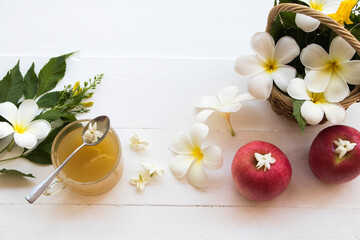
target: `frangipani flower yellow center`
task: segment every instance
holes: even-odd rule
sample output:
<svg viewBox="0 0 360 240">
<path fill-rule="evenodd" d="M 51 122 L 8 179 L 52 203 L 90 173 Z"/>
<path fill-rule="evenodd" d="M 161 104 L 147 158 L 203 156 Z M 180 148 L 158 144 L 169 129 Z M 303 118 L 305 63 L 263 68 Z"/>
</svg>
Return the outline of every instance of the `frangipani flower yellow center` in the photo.
<svg viewBox="0 0 360 240">
<path fill-rule="evenodd" d="M 332 18 L 343 26 L 344 22 L 347 24 L 353 24 L 353 22 L 349 19 L 352 10 L 356 4 L 358 2 L 355 0 L 345 0 L 341 2 L 339 7 L 336 13 L 331 14 L 327 15 Z"/>
<path fill-rule="evenodd" d="M 266 71 L 271 74 L 272 72 L 277 70 L 277 67 L 278 69 L 277 63 L 275 59 L 269 59 L 265 62 L 264 67 L 265 71 Z"/>
<path fill-rule="evenodd" d="M 198 161 L 201 161 L 203 159 L 203 155 L 202 151 L 200 147 L 196 146 L 193 151 L 192 154 L 194 158 Z"/>
<path fill-rule="evenodd" d="M 325 100 L 323 93 L 311 93 L 310 91 L 311 101 L 316 104 L 321 104 L 326 102 L 326 98 Z"/>
<path fill-rule="evenodd" d="M 323 6 L 324 6 L 323 2 L 315 1 L 309 1 L 310 5 L 310 8 L 315 9 L 313 10 L 321 11 L 323 10 Z"/>
</svg>

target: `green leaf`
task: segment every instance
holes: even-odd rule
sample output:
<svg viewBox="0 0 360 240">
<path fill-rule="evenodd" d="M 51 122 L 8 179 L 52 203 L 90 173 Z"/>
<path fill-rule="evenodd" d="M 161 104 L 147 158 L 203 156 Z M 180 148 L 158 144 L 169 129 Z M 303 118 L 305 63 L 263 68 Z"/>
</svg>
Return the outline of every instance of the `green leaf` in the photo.
<svg viewBox="0 0 360 240">
<path fill-rule="evenodd" d="M 7 74 L 0 82 L 0 102 L 3 102 L 8 101 L 17 104 L 19 100 L 23 95 L 23 88 L 24 90 L 23 82 L 23 78 L 19 69 L 19 62 L 21 61 L 18 61 L 14 68 L 10 70 Z"/>
<path fill-rule="evenodd" d="M 293 115 L 297 121 L 299 126 L 300 126 L 302 132 L 304 132 L 305 127 L 307 123 L 306 122 L 306 121 L 301 114 L 301 108 L 302 104 L 306 101 L 302 100 L 299 100 L 293 99 Z"/>
<path fill-rule="evenodd" d="M 27 72 L 24 77 L 24 95 L 25 99 L 31 99 L 35 97 L 38 87 L 39 81 L 36 74 L 34 70 L 34 63 L 33 63 L 30 68 Z"/>
<path fill-rule="evenodd" d="M 57 119 L 63 116 L 63 112 L 62 114 L 60 111 L 53 109 L 54 110 L 49 110 L 43 113 L 36 116 L 35 119 L 35 120 L 39 119 L 43 119 L 48 121 L 49 122 L 55 121 Z"/>
<path fill-rule="evenodd" d="M 25 177 L 36 178 L 31 174 L 26 174 L 21 172 L 17 170 L 11 169 L 6 169 L 4 168 L 0 170 L 1 175 L 2 174 L 5 174 L 19 176 Z"/>
<path fill-rule="evenodd" d="M 75 52 L 67 54 L 57 57 L 51 58 L 47 64 L 40 70 L 39 75 L 39 87 L 36 96 L 37 97 L 53 89 L 62 78 L 64 77 L 66 69 L 66 62 L 65 60 L 74 53 Z"/>
<path fill-rule="evenodd" d="M 38 106 L 40 107 L 47 108 L 51 108 L 57 105 L 58 101 L 60 100 L 61 92 L 59 91 L 53 91 L 55 92 L 51 92 L 44 95 L 37 101 Z"/>
<path fill-rule="evenodd" d="M 285 26 L 294 28 L 298 28 L 295 22 L 295 19 L 296 13 L 288 12 L 284 12 L 280 14 L 281 18 L 282 21 Z"/>
<path fill-rule="evenodd" d="M 37 149 L 37 148 L 35 149 L 25 156 L 23 156 L 32 162 L 39 164 L 46 165 L 48 165 L 52 163 L 51 160 L 51 154 L 43 150 Z"/>
</svg>

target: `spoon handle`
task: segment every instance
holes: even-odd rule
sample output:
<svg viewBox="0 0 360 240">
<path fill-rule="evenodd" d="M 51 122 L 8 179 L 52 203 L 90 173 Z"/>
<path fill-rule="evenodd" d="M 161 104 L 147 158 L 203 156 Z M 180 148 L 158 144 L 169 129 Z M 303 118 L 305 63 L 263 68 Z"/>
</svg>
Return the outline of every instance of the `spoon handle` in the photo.
<svg viewBox="0 0 360 240">
<path fill-rule="evenodd" d="M 72 152 L 69 156 L 56 170 L 45 179 L 32 190 L 25 198 L 29 203 L 31 203 L 35 202 L 37 198 L 41 195 L 52 181 L 58 174 L 63 168 L 66 164 L 73 156 L 73 155 L 83 147 L 85 146 L 85 143 L 81 144 L 76 150 Z"/>
</svg>

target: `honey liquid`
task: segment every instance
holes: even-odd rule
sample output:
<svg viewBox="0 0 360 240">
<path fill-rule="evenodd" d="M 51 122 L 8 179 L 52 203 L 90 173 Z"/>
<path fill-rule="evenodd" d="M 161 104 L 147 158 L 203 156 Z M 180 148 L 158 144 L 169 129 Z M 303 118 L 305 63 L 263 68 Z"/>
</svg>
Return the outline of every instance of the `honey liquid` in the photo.
<svg viewBox="0 0 360 240">
<path fill-rule="evenodd" d="M 76 153 L 62 170 L 62 173 L 68 178 L 78 182 L 91 182 L 99 180 L 109 174 L 115 166 L 117 162 L 119 154 L 119 148 L 116 137 L 110 130 L 102 142 L 94 146 L 85 146 Z M 57 164 L 60 165 L 76 148 L 82 144 L 82 134 L 83 128 L 77 128 L 66 135 L 59 144 L 57 151 Z"/>
</svg>

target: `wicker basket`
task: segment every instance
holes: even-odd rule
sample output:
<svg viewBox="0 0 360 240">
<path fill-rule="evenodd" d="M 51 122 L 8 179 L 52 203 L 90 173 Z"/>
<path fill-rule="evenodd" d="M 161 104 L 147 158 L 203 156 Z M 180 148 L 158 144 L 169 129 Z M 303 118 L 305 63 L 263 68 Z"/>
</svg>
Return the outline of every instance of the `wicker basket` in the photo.
<svg viewBox="0 0 360 240">
<path fill-rule="evenodd" d="M 266 32 L 270 33 L 271 28 L 277 16 L 282 12 L 291 12 L 303 14 L 314 18 L 318 20 L 323 24 L 327 26 L 335 32 L 350 44 L 356 51 L 360 56 L 360 44 L 354 36 L 341 25 L 331 18 L 324 14 L 320 12 L 303 5 L 288 3 L 283 3 L 285 4 L 280 4 L 273 7 L 269 14 L 267 23 Z M 274 85 L 270 96 L 268 99 L 274 112 L 280 115 L 284 115 L 288 120 L 296 121 L 293 115 L 293 107 L 292 98 L 284 93 Z M 360 85 L 357 85 L 350 93 L 350 95 L 339 103 L 346 109 L 352 104 L 360 101 Z M 323 123 L 326 119 L 324 116 Z"/>
</svg>

